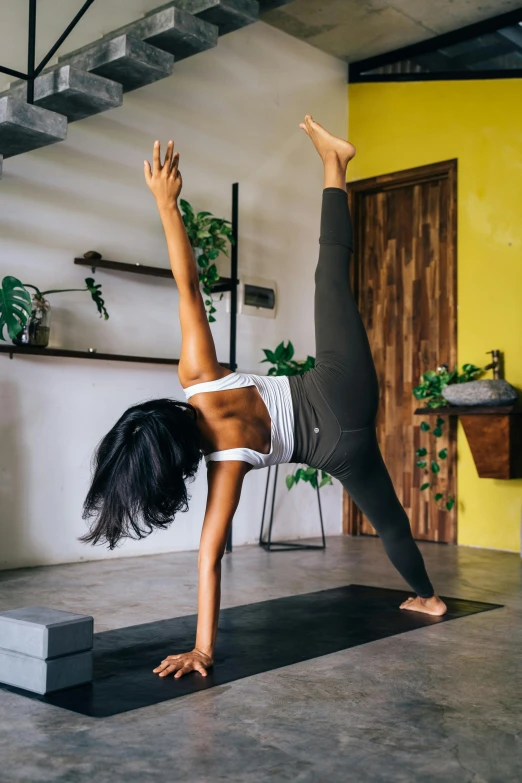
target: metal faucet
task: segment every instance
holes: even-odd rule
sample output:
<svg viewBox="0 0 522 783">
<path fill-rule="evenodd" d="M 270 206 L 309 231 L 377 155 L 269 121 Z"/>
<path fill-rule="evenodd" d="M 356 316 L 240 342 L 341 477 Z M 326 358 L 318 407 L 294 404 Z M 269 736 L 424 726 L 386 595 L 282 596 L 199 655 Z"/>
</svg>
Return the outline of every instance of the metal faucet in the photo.
<svg viewBox="0 0 522 783">
<path fill-rule="evenodd" d="M 493 373 L 493 378 L 497 380 L 502 378 L 503 373 L 502 360 L 502 355 L 499 349 L 486 352 L 487 354 L 491 354 L 492 358 L 491 363 L 485 366 L 484 370 L 492 369 Z"/>
</svg>

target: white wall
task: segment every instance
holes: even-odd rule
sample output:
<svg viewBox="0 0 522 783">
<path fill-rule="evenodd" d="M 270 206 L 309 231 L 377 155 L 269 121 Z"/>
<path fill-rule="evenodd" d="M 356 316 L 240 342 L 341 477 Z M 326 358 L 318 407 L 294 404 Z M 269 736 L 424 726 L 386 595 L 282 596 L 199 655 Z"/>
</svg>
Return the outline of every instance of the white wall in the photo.
<svg viewBox="0 0 522 783">
<path fill-rule="evenodd" d="M 260 22 L 220 39 L 218 48 L 177 64 L 173 77 L 127 95 L 121 108 L 70 125 L 66 142 L 7 160 L 0 186 L 0 276 L 11 274 L 45 288 L 78 286 L 89 272 L 74 266 L 71 259 L 93 248 L 112 260 L 169 265 L 154 202 L 143 181 L 142 166 L 155 138 L 174 138 L 180 152 L 185 195 L 196 207 L 229 217 L 231 183 L 240 182 L 240 270 L 279 281 L 279 314 L 275 320 L 239 316 L 238 361 L 240 370 L 266 373 L 261 349 L 291 338 L 300 357 L 314 352 L 312 304 L 322 182 L 320 160 L 297 124 L 308 111 L 336 133 L 346 134 L 346 65 Z M 190 512 L 178 516 L 168 531 L 156 533 L 142 542 L 127 542 L 114 553 L 77 542 L 85 527 L 80 511 L 89 480 L 89 462 L 94 446 L 128 405 L 159 396 L 183 397 L 175 369 L 143 364 L 0 356 L 0 568 L 197 548 L 206 495 L 204 466 L 193 485 Z M 180 348 L 176 288 L 166 281 L 101 271 L 94 276 L 102 285 L 111 320 L 99 321 L 93 303 L 84 293 L 53 296 L 52 346 L 154 356 L 177 356 Z M 314 491 L 305 485 L 288 492 L 281 481 L 276 512 L 276 535 L 287 537 L 315 535 L 319 529 Z M 234 524 L 235 544 L 254 543 L 258 534 L 266 471 L 249 473 Z M 158 4 L 130 2 L 118 17 L 112 2 L 93 7 L 72 43 L 77 47 Z M 3 64 L 24 67 L 16 58 L 24 33 L 24 9 L 10 0 L 0 0 L 0 23 L 11 9 L 0 40 Z M 341 533 L 341 493 L 339 484 L 322 493 L 327 533 Z M 40 31 L 50 39 L 63 27 L 65 3 L 48 0 L 39 16 Z M 228 316 L 221 302 L 214 331 L 220 360 L 228 361 Z"/>
</svg>

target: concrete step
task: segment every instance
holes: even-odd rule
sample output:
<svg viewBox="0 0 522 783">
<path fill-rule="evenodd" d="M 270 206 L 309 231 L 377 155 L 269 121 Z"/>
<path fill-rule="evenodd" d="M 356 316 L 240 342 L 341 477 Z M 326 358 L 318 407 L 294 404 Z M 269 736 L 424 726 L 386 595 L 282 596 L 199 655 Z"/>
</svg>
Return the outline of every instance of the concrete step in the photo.
<svg viewBox="0 0 522 783">
<path fill-rule="evenodd" d="M 35 80 L 34 91 L 34 105 L 44 108 L 65 115 L 70 123 L 122 105 L 123 98 L 121 85 L 108 79 L 75 68 L 70 65 L 53 66 Z M 20 81 L 12 83 L 7 94 L 21 101 L 26 101 L 26 84 Z"/>
<path fill-rule="evenodd" d="M 171 75 L 173 70 L 174 58 L 172 54 L 157 48 L 129 35 L 120 35 L 116 37 L 111 34 L 98 41 L 59 58 L 59 64 L 69 64 L 81 70 L 90 72 L 121 84 L 124 93 L 154 82 Z"/>
<path fill-rule="evenodd" d="M 216 46 L 219 32 L 217 27 L 178 8 L 172 2 L 160 10 L 155 10 L 142 18 L 113 32 L 113 36 L 127 34 L 144 41 L 174 55 L 177 62 L 198 53 Z"/>
<path fill-rule="evenodd" d="M 218 27 L 220 36 L 258 21 L 259 3 L 255 0 L 175 0 L 164 7 L 172 5 Z M 162 6 L 155 11 L 162 10 Z"/>
<path fill-rule="evenodd" d="M 24 153 L 65 139 L 67 132 L 67 118 L 61 114 L 49 111 L 41 107 L 33 106 L 9 96 L 0 97 L 0 154 L 5 158 Z"/>
</svg>

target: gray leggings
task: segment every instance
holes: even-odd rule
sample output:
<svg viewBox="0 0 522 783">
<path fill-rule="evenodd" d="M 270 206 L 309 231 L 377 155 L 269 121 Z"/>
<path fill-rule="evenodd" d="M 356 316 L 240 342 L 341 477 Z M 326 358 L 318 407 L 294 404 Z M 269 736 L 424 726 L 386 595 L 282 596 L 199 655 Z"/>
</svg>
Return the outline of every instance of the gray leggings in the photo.
<svg viewBox="0 0 522 783">
<path fill-rule="evenodd" d="M 327 187 L 323 192 L 319 259 L 315 275 L 315 311 L 316 367 L 302 376 L 289 377 L 295 419 L 295 445 L 291 462 L 301 462 L 326 471 L 339 480 L 380 536 L 387 555 L 404 579 L 419 596 L 426 598 L 434 594 L 421 554 L 413 538 L 408 518 L 398 499 L 378 445 L 375 428 L 379 396 L 378 382 L 367 335 L 351 289 L 349 267 L 353 244 L 352 227 L 345 190 Z"/>
</svg>

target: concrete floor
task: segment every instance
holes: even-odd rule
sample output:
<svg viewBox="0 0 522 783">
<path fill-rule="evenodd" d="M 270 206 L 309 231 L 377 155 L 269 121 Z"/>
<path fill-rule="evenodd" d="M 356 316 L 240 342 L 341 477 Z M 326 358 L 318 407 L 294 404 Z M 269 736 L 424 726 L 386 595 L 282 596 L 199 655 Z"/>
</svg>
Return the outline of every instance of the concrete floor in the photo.
<svg viewBox="0 0 522 783">
<path fill-rule="evenodd" d="M 101 720 L 88 718 L 6 692 L 0 692 L 0 782 L 7 783 L 51 781 L 62 783 L 150 783 L 278 782 L 307 783 L 520 783 L 522 758 L 521 563 L 516 554 L 425 544 L 421 547 L 434 582 L 440 594 L 505 604 L 506 608 L 422 629 L 260 675 L 152 707 Z M 97 631 L 195 612 L 196 598 L 196 552 L 0 572 L 0 610 L 36 603 L 93 614 Z M 405 586 L 386 559 L 377 539 L 329 538 L 327 551 L 267 553 L 257 547 L 243 547 L 225 558 L 223 573 L 223 607 L 355 583 L 400 588 Z"/>
</svg>

